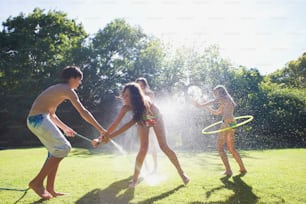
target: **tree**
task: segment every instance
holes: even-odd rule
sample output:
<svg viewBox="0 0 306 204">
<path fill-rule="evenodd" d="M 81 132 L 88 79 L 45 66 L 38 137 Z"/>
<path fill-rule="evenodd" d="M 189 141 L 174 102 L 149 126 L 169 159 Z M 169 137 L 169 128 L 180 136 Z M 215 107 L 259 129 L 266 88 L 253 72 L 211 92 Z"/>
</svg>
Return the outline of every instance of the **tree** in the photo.
<svg viewBox="0 0 306 204">
<path fill-rule="evenodd" d="M 3 24 L 3 30 L 0 35 L 1 57 L 0 71 L 1 75 L 1 85 L 8 91 L 15 94 L 26 92 L 25 88 L 30 88 L 31 93 L 39 91 L 38 88 L 48 85 L 58 78 L 59 71 L 64 66 L 73 62 L 72 50 L 80 46 L 81 42 L 86 38 L 86 33 L 81 25 L 77 25 L 75 21 L 67 19 L 65 13 L 49 11 L 46 15 L 42 9 L 35 8 L 33 13 L 25 17 L 23 13 L 16 17 L 7 19 Z"/>
<path fill-rule="evenodd" d="M 306 71 L 306 53 L 305 53 L 296 60 L 293 60 L 287 63 L 284 68 L 280 69 L 269 75 L 265 76 L 260 86 L 260 88 L 264 94 L 264 99 L 262 103 L 262 116 L 261 118 L 263 130 L 260 134 L 264 135 L 269 135 L 269 137 L 265 139 L 269 145 L 277 147 L 281 146 L 300 147 L 304 147 L 306 142 L 305 127 L 304 122 L 306 119 L 306 85 L 305 81 Z"/>
<path fill-rule="evenodd" d="M 225 84 L 228 80 L 230 74 L 229 70 L 231 65 L 228 61 L 221 57 L 218 46 L 213 45 L 204 49 L 195 47 L 182 47 L 177 49 L 173 51 L 170 50 L 165 58 L 161 74 L 159 78 L 159 83 L 161 88 L 176 90 L 183 90 L 187 88 L 191 85 L 195 85 L 199 86 L 206 92 L 214 86 L 218 84 Z"/>
<path fill-rule="evenodd" d="M 151 88 L 156 89 L 159 83 L 159 77 L 162 73 L 162 64 L 164 60 L 165 55 L 163 45 L 160 40 L 150 37 L 148 43 L 141 49 L 132 69 L 128 70 L 128 71 L 127 75 L 132 77 L 131 81 L 135 80 L 135 77 L 145 77 L 148 81 L 151 87 Z"/>
<path fill-rule="evenodd" d="M 266 78 L 267 82 L 268 80 L 274 83 L 280 84 L 282 87 L 297 88 L 306 88 L 306 53 L 304 53 L 304 54 L 297 59 L 298 60 L 293 60 L 289 62 L 281 69 L 267 76 Z"/>
<path fill-rule="evenodd" d="M 140 28 L 130 26 L 124 19 L 116 19 L 108 24 L 95 35 L 92 40 L 89 47 L 91 53 L 89 62 L 84 69 L 84 84 L 87 84 L 82 91 L 84 98 L 88 104 L 95 105 L 104 100 L 111 95 L 115 95 L 118 90 L 123 84 L 134 80 L 138 77 L 143 76 L 147 77 L 149 81 L 154 78 L 160 67 L 163 54 L 160 42 L 158 40 L 148 37 Z"/>
<path fill-rule="evenodd" d="M 261 88 L 265 94 L 266 99 L 262 106 L 262 115 L 259 119 L 263 121 L 261 134 L 263 137 L 263 141 L 266 141 L 266 145 L 268 145 L 271 147 L 305 147 L 306 143 L 305 127 L 306 113 L 306 93 L 304 89 L 281 88 L 278 84 L 265 82 L 261 84 Z"/>
<path fill-rule="evenodd" d="M 1 89 L 0 108 L 1 112 L 6 112 L 6 121 L 9 121 L 9 124 L 0 125 L 6 129 L 8 125 L 23 123 L 31 104 L 36 96 L 45 88 L 58 80 L 60 72 L 64 66 L 73 64 L 75 60 L 74 55 L 75 50 L 79 49 L 83 41 L 87 36 L 82 25 L 78 24 L 73 20 L 68 19 L 66 14 L 58 11 L 51 11 L 45 12 L 37 7 L 33 12 L 26 16 L 22 13 L 16 17 L 10 17 L 3 24 L 3 29 L 0 35 L 0 85 Z"/>
</svg>

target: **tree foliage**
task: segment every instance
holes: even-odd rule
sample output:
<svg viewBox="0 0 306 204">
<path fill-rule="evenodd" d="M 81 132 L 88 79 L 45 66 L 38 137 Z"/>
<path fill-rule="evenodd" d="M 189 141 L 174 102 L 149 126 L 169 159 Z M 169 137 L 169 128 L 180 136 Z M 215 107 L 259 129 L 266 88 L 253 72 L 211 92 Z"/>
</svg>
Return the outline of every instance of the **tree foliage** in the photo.
<svg viewBox="0 0 306 204">
<path fill-rule="evenodd" d="M 82 25 L 78 25 L 74 20 L 67 19 L 66 14 L 55 11 L 44 12 L 43 10 L 36 8 L 32 13 L 27 16 L 21 14 L 16 17 L 10 17 L 3 24 L 3 29 L 0 35 L 0 85 L 1 89 L 0 104 L 0 111 L 6 115 L 5 122 L 1 124 L 1 128 L 8 128 L 13 125 L 19 124 L 23 122 L 33 100 L 43 89 L 52 84 L 59 78 L 59 74 L 64 66 L 71 64 L 75 61 L 73 54 L 75 49 L 78 49 L 87 35 L 84 30 Z"/>
<path fill-rule="evenodd" d="M 281 87 L 298 88 L 306 88 L 306 53 L 304 53 L 304 54 L 297 59 L 298 60 L 293 60 L 286 64 L 285 67 L 271 74 L 266 77 L 266 80 L 280 85 Z"/>
<path fill-rule="evenodd" d="M 25 17 L 23 13 L 16 17 L 7 19 L 3 25 L 3 29 L 0 34 L 1 58 L 0 70 L 1 76 L 1 87 L 13 94 L 23 94 L 23 87 L 30 86 L 32 91 L 37 92 L 39 87 L 48 85 L 52 79 L 58 78 L 58 71 L 66 64 L 73 62 L 72 50 L 80 46 L 81 41 L 87 36 L 82 26 L 75 23 L 75 21 L 67 19 L 66 14 L 59 12 L 49 12 L 45 14 L 43 10 L 35 9 L 32 14 Z"/>
<path fill-rule="evenodd" d="M 206 115 L 201 111 L 192 108 L 186 98 L 188 86 L 195 85 L 200 87 L 205 95 L 211 95 L 212 88 L 219 84 L 224 84 L 238 105 L 236 115 L 253 115 L 255 119 L 250 126 L 237 130 L 237 144 L 241 147 L 249 148 L 260 147 L 306 147 L 306 131 L 304 122 L 306 118 L 306 89 L 305 85 L 306 57 L 305 53 L 296 60 L 292 60 L 281 69 L 266 76 L 262 76 L 256 68 L 249 68 L 242 66 L 236 67 L 220 55 L 219 47 L 214 45 L 204 48 L 186 47 L 174 48 L 170 46 L 165 46 L 160 40 L 148 35 L 139 27 L 130 25 L 123 19 L 115 19 L 102 28 L 95 34 L 89 37 L 84 30 L 83 26 L 68 18 L 66 14 L 58 11 L 45 11 L 37 8 L 27 16 L 21 14 L 15 17 L 9 17 L 3 24 L 3 29 L 0 35 L 0 116 L 2 122 L 0 126 L 3 141 L 21 144 L 16 138 L 25 132 L 24 120 L 31 104 L 36 96 L 48 86 L 57 82 L 61 69 L 67 65 L 75 64 L 80 67 L 84 73 L 83 83 L 78 92 L 82 102 L 91 110 L 102 111 L 104 116 L 98 119 L 103 123 L 110 120 L 113 113 L 114 99 L 124 84 L 142 76 L 147 78 L 152 89 L 156 91 L 157 95 L 183 97 L 184 104 L 180 105 L 177 110 L 181 118 L 168 122 L 177 127 L 173 134 L 181 136 L 174 138 L 176 144 L 179 139 L 182 145 L 188 148 L 199 148 L 210 141 L 204 137 L 198 137 L 200 133 L 199 129 L 205 124 L 215 122 L 216 117 Z M 77 114 L 70 109 L 65 109 L 71 113 L 65 120 L 73 124 L 78 124 Z M 19 133 L 12 131 L 12 127 L 21 127 Z M 173 97 L 173 106 L 181 100 Z M 197 136 L 196 140 L 190 139 Z"/>
<path fill-rule="evenodd" d="M 157 40 L 149 37 L 139 28 L 130 26 L 124 19 L 116 19 L 108 24 L 102 29 L 92 38 L 88 48 L 89 51 L 88 62 L 84 67 L 84 85 L 82 92 L 87 103 L 93 106 L 110 95 L 108 94 L 116 94 L 123 84 L 132 81 L 141 76 L 147 77 L 150 82 L 159 71 L 161 62 L 163 55 L 161 47 L 161 43 Z"/>
</svg>

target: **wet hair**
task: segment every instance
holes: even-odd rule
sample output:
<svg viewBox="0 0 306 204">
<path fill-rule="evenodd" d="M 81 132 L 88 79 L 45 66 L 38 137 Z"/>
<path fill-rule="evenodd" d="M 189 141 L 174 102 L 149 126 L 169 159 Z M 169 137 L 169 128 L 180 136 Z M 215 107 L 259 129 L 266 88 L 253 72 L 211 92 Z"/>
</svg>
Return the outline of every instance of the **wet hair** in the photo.
<svg viewBox="0 0 306 204">
<path fill-rule="evenodd" d="M 81 78 L 81 79 L 83 78 L 83 74 L 79 67 L 75 66 L 66 66 L 63 70 L 61 74 L 61 77 L 64 83 L 67 83 L 68 82 L 70 78 Z"/>
<path fill-rule="evenodd" d="M 221 85 L 217 85 L 213 90 L 213 91 L 217 91 L 218 93 L 218 97 L 222 97 L 227 96 L 231 101 L 234 106 L 238 106 L 237 105 L 231 96 L 228 92 L 226 88 L 224 87 L 226 86 Z"/>
<path fill-rule="evenodd" d="M 134 82 L 131 82 L 125 85 L 121 94 L 122 95 L 128 89 L 130 92 L 130 98 L 131 106 L 133 114 L 133 118 L 136 122 L 140 122 L 143 118 L 144 114 L 146 113 L 148 106 L 147 102 L 145 101 L 143 92 L 140 87 L 140 85 Z"/>
<path fill-rule="evenodd" d="M 145 90 L 142 91 L 147 95 L 152 95 L 154 94 L 152 90 L 151 90 L 146 78 L 142 77 L 140 77 L 136 79 L 135 82 L 137 83 L 142 82 L 144 85 L 145 86 Z"/>
<path fill-rule="evenodd" d="M 138 78 L 134 81 L 137 83 L 141 82 L 146 86 L 144 87 L 149 89 L 150 88 L 148 83 L 146 79 L 147 78 L 141 77 Z"/>
</svg>

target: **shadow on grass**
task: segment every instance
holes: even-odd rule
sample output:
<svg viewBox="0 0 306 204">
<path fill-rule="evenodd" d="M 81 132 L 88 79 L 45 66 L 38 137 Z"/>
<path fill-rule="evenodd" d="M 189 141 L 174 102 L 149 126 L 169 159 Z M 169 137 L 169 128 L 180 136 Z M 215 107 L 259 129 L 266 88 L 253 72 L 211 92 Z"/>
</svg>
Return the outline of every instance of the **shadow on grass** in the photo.
<svg viewBox="0 0 306 204">
<path fill-rule="evenodd" d="M 73 148 L 69 154 L 69 156 L 74 157 L 72 156 L 83 157 L 88 157 L 94 154 L 90 151 L 91 150 L 78 148 Z"/>
<path fill-rule="evenodd" d="M 132 188 L 128 188 L 128 185 L 132 177 L 128 177 L 128 178 L 118 181 L 115 182 L 108 186 L 107 188 L 103 189 L 95 189 L 91 191 L 75 202 L 77 204 L 89 204 L 87 203 L 94 204 L 128 204 L 134 197 L 134 189 Z M 179 190 L 181 188 L 185 185 L 181 185 L 171 190 L 156 196 L 147 199 L 136 203 L 140 204 L 148 204 L 156 202 L 165 198 L 169 196 Z"/>
<path fill-rule="evenodd" d="M 130 188 L 128 188 L 128 185 L 132 177 L 128 177 L 128 178 L 114 182 L 106 188 L 104 189 L 95 189 L 89 192 L 81 198 L 74 203 L 79 204 L 88 204 L 88 203 L 92 204 L 96 204 L 105 203 L 114 204 L 118 203 L 123 204 L 127 203 L 134 198 L 134 189 Z"/>
<path fill-rule="evenodd" d="M 209 204 L 231 204 L 242 203 L 253 204 L 257 203 L 258 199 L 258 198 L 252 191 L 252 187 L 248 185 L 240 178 L 244 176 L 245 175 L 241 174 L 233 177 L 233 182 L 228 179 L 231 177 L 224 177 L 220 179 L 224 185 L 214 188 L 207 192 L 206 191 L 206 196 L 207 200 L 215 191 L 221 190 L 225 188 L 231 190 L 235 193 L 229 197 L 226 201 L 205 202 L 192 202 L 192 204 L 198 204 L 202 203 Z"/>
<path fill-rule="evenodd" d="M 248 152 L 248 150 L 243 150 L 237 149 L 237 150 L 242 158 L 254 159 L 258 159 L 258 157 L 255 157 L 251 154 L 253 153 Z M 220 156 L 218 152 L 216 151 L 215 151 L 211 153 L 211 155 L 216 157 L 219 158 L 220 158 Z M 225 150 L 229 157 L 233 157 L 232 156 L 228 150 L 226 146 L 225 145 Z"/>
<path fill-rule="evenodd" d="M 107 151 L 99 149 L 91 149 L 77 148 L 73 148 L 69 154 L 70 157 L 79 157 L 86 158 L 97 155 L 117 155 L 118 153 L 110 151 Z M 119 155 L 121 155 L 120 153 Z"/>
<path fill-rule="evenodd" d="M 41 204 L 46 203 L 49 201 L 47 200 L 41 199 L 39 200 L 38 200 L 34 202 L 30 203 L 33 204 Z"/>
<path fill-rule="evenodd" d="M 181 188 L 185 186 L 183 185 L 181 185 L 171 190 L 161 194 L 147 199 L 143 201 L 138 202 L 138 204 L 150 204 L 161 200 L 169 196 L 179 190 Z"/>
</svg>

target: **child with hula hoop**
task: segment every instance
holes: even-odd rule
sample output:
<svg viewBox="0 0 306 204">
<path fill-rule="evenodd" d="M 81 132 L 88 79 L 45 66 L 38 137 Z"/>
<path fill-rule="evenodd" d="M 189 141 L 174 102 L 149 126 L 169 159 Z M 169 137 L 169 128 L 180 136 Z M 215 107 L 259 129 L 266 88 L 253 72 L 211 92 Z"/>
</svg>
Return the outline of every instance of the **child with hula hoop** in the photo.
<svg viewBox="0 0 306 204">
<path fill-rule="evenodd" d="M 235 126 L 236 122 L 233 114 L 236 104 L 233 99 L 228 92 L 226 88 L 222 85 L 217 85 L 213 90 L 215 100 L 214 100 L 200 104 L 196 102 L 193 103 L 197 107 L 204 107 L 210 112 L 215 115 L 222 115 L 222 120 L 221 129 Z M 247 172 L 242 160 L 239 154 L 235 149 L 234 138 L 235 128 L 222 132 L 218 133 L 217 145 L 217 149 L 224 165 L 225 169 L 224 175 L 228 176 L 232 176 L 232 171 L 228 161 L 227 155 L 224 149 L 224 145 L 226 144 L 229 151 L 231 153 L 238 164 L 239 165 L 241 174 L 245 174 Z M 208 106 L 214 105 L 215 104 L 219 105 L 218 109 L 216 110 Z"/>
<path fill-rule="evenodd" d="M 153 127 L 156 136 L 160 147 L 162 151 L 166 154 L 169 159 L 176 168 L 179 174 L 185 185 L 189 182 L 189 178 L 183 171 L 175 153 L 168 145 L 166 139 L 164 124 L 162 116 L 157 107 L 146 97 L 138 84 L 134 82 L 126 84 L 122 92 L 121 96 L 123 103 L 123 105 L 119 113 L 106 134 L 98 138 L 93 140 L 92 143 L 94 147 L 98 145 L 100 140 L 101 142 L 106 143 L 112 138 L 117 136 L 121 134 L 137 123 L 137 127 L 140 140 L 140 148 L 136 158 L 136 161 L 132 183 L 128 186 L 133 189 L 138 183 L 138 178 L 146 155 L 148 150 L 148 139 L 150 127 Z M 111 130 L 115 130 L 124 116 L 128 111 L 132 111 L 133 115 L 133 118 L 116 131 L 108 131 Z"/>
</svg>

